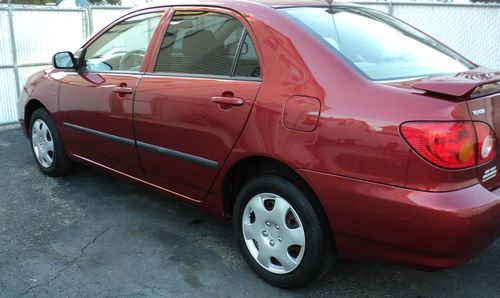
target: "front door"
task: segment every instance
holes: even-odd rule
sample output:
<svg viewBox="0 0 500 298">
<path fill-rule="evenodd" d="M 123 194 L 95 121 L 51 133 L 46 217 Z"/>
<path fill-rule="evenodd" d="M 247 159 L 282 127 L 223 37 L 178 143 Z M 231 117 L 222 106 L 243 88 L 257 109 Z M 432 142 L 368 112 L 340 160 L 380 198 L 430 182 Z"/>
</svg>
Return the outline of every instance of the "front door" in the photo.
<svg viewBox="0 0 500 298">
<path fill-rule="evenodd" d="M 133 99 L 136 88 L 142 76 L 141 68 L 151 39 L 164 12 L 154 11 L 133 16 L 125 19 L 110 28 L 93 41 L 80 52 L 84 55 L 83 62 L 76 72 L 66 72 L 61 84 L 59 96 L 63 128 L 67 137 L 66 144 L 69 150 L 76 156 L 132 176 L 142 178 L 143 174 L 138 158 L 135 144 L 133 126 Z"/>
<path fill-rule="evenodd" d="M 256 50 L 240 16 L 232 12 L 217 9 L 203 10 L 195 10 L 177 9 L 173 15 L 163 40 L 159 40 L 157 60 L 151 64 L 136 90 L 135 109 L 135 131 L 139 155 L 148 181 L 160 186 L 172 192 L 197 200 L 202 200 L 210 188 L 213 181 L 240 134 L 245 124 L 261 84 L 259 63 Z"/>
</svg>

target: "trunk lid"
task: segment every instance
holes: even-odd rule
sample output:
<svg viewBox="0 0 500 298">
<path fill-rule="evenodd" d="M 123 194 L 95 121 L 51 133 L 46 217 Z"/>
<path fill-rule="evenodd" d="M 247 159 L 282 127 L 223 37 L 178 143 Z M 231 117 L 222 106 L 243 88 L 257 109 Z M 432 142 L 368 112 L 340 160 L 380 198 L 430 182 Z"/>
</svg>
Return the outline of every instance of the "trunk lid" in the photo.
<svg viewBox="0 0 500 298">
<path fill-rule="evenodd" d="M 499 81 L 500 83 L 500 71 L 492 71 L 485 68 L 478 68 L 470 71 L 431 77 L 420 79 L 410 82 L 409 85 L 413 88 L 429 92 L 447 95 L 456 97 L 460 97 L 465 100 L 469 99 L 471 96 L 474 97 L 473 93 L 478 91 L 487 92 L 496 92 L 500 91 L 500 85 L 498 85 L 498 89 L 495 89 Z M 483 86 L 489 86 L 484 90 Z M 483 94 L 478 94 L 476 95 L 480 96 Z"/>
<path fill-rule="evenodd" d="M 493 160 L 477 167 L 477 174 L 479 182 L 488 189 L 493 190 L 500 186 L 500 71 L 495 71 L 485 68 L 477 68 L 470 71 L 452 74 L 437 76 L 402 82 L 392 83 L 391 85 L 408 88 L 418 89 L 424 91 L 430 95 L 437 96 L 446 100 L 459 101 L 466 101 L 472 121 L 481 121 L 488 124 L 494 131 L 496 138 L 496 155 Z"/>
</svg>

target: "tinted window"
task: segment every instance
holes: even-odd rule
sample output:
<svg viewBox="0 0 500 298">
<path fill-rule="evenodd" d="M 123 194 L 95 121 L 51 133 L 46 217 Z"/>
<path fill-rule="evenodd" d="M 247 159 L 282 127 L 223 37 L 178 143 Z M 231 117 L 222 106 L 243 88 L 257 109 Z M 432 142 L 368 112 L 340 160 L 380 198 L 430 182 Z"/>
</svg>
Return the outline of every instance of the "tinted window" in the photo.
<svg viewBox="0 0 500 298">
<path fill-rule="evenodd" d="M 349 7 L 314 8 L 310 7 L 303 8 L 289 8 L 282 10 L 288 15 L 306 27 L 315 35 L 326 43 L 331 49 L 340 54 L 367 76 L 374 80 L 386 80 L 425 76 L 465 71 L 473 67 L 468 62 L 434 40 L 407 25 L 379 12 L 370 9 Z"/>
<path fill-rule="evenodd" d="M 172 19 L 159 51 L 157 63 L 155 67 L 155 72 L 196 74 L 219 75 L 229 76 L 241 37 L 245 29 L 243 25 L 237 20 L 230 16 L 221 13 L 198 11 L 177 11 Z"/>
<path fill-rule="evenodd" d="M 119 70 L 120 71 L 139 71 L 143 61 L 147 48 L 159 22 L 163 14 L 162 12 L 156 12 L 147 14 L 139 15 L 123 21 L 113 27 L 103 34 L 88 47 L 85 56 L 84 64 L 83 68 L 88 70 L 105 71 Z"/>
<path fill-rule="evenodd" d="M 256 50 L 250 36 L 246 34 L 244 41 L 237 64 L 235 72 L 235 76 L 248 77 L 260 77 L 260 68 L 257 55 Z"/>
</svg>

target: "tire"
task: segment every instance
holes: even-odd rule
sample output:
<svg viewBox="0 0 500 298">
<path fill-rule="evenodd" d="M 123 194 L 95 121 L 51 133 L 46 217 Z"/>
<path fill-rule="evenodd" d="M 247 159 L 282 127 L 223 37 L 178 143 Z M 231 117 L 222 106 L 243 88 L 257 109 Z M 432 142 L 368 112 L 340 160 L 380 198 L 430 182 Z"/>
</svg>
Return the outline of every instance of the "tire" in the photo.
<svg viewBox="0 0 500 298">
<path fill-rule="evenodd" d="M 331 237 L 308 198 L 297 186 L 285 179 L 274 175 L 260 175 L 249 180 L 243 187 L 237 197 L 233 216 L 235 233 L 240 248 L 248 264 L 262 279 L 275 286 L 282 288 L 297 288 L 305 285 L 329 272 L 335 260 Z"/>
<path fill-rule="evenodd" d="M 64 147 L 54 123 L 48 112 L 43 108 L 39 108 L 34 111 L 31 117 L 29 129 L 30 143 L 35 160 L 41 171 L 46 175 L 54 177 L 63 176 L 69 173 L 72 169 L 73 163 L 67 156 L 65 152 Z"/>
</svg>

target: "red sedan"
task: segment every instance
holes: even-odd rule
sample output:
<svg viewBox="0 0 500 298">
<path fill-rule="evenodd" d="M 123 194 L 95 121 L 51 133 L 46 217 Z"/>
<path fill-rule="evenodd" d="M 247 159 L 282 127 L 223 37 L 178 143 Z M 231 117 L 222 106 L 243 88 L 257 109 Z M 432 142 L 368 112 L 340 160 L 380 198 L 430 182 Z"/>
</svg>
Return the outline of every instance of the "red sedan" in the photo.
<svg viewBox="0 0 500 298">
<path fill-rule="evenodd" d="M 281 288 L 300 287 L 329 270 L 337 257 L 388 261 L 431 270 L 461 264 L 481 252 L 500 235 L 500 156 L 496 153 L 500 137 L 500 72 L 482 68 L 414 28 L 383 13 L 363 7 L 326 1 L 231 1 L 203 2 L 186 0 L 129 12 L 95 35 L 75 53 L 63 52 L 54 55 L 53 67 L 29 77 L 18 103 L 20 120 L 41 171 L 50 176 L 67 175 L 74 161 L 99 168 L 161 191 L 233 221 L 237 240 L 249 265 L 263 279 Z"/>
</svg>

